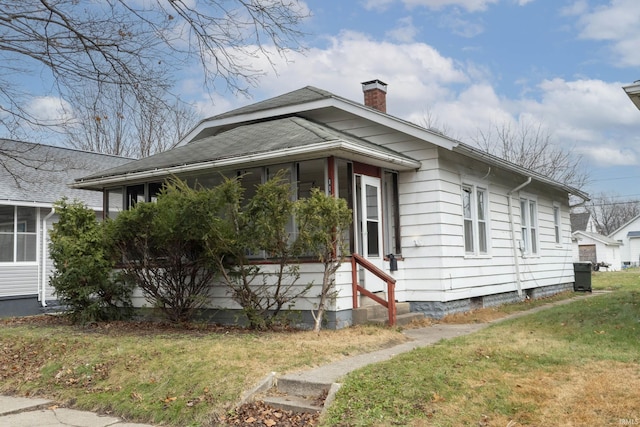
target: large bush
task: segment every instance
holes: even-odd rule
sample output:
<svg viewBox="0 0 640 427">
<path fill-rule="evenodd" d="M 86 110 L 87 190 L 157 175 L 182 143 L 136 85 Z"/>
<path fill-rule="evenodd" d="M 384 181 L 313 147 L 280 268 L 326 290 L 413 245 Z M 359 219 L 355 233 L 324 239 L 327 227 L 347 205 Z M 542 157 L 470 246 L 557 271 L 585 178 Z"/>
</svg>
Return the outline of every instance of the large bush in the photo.
<svg viewBox="0 0 640 427">
<path fill-rule="evenodd" d="M 220 199 L 215 189 L 194 189 L 178 179 L 167 183 L 155 203 L 138 203 L 134 208 L 120 213 L 118 217 L 109 223 L 109 235 L 118 255 L 123 279 L 128 283 L 139 287 L 148 301 L 172 322 L 189 322 L 196 312 L 207 303 L 212 282 L 218 272 L 217 266 L 206 247 L 208 236 L 219 227 L 220 219 L 215 215 L 220 209 Z"/>
<path fill-rule="evenodd" d="M 50 235 L 49 251 L 55 270 L 50 281 L 60 302 L 66 306 L 74 322 L 86 323 L 93 321 L 112 320 L 126 318 L 131 314 L 131 301 L 132 287 L 113 279 L 114 264 L 107 248 L 105 240 L 103 224 L 98 222 L 94 212 L 79 202 L 69 202 L 65 198 L 54 205 L 59 218 L 58 222 L 54 223 Z"/>
<path fill-rule="evenodd" d="M 293 304 L 294 300 L 304 295 L 312 284 L 300 285 L 297 282 L 300 276 L 297 256 L 301 254 L 298 245 L 294 245 L 293 218 L 295 204 L 291 199 L 291 187 L 281 173 L 270 180 L 256 187 L 254 196 L 249 200 L 244 200 L 243 196 L 244 190 L 239 179 L 227 180 L 216 189 L 224 200 L 224 204 L 218 214 L 221 220 L 221 227 L 212 232 L 207 242 L 209 250 L 216 261 L 223 281 L 229 289 L 232 299 L 240 305 L 249 322 L 249 327 L 256 329 L 266 329 L 271 327 L 280 319 L 283 308 Z M 259 263 L 265 258 L 269 259 L 267 263 Z"/>
</svg>

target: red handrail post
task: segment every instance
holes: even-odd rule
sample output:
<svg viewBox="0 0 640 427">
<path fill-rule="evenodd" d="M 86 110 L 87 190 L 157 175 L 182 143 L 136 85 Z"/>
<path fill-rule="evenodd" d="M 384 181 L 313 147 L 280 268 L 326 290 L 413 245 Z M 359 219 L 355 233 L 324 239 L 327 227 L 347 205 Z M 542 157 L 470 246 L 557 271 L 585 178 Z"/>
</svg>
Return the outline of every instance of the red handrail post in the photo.
<svg viewBox="0 0 640 427">
<path fill-rule="evenodd" d="M 395 301 L 395 283 L 391 282 L 392 281 L 387 281 L 388 308 L 389 322 L 390 326 L 395 326 L 397 318 L 396 306 Z"/>
<path fill-rule="evenodd" d="M 356 258 L 352 256 L 351 258 L 352 272 L 352 297 L 353 307 L 354 309 L 358 308 L 358 297 L 357 292 L 358 280 L 357 267 Z"/>
<path fill-rule="evenodd" d="M 359 254 L 353 253 L 351 257 L 352 271 L 352 289 L 353 307 L 354 309 L 358 308 L 358 291 L 363 293 L 384 306 L 388 309 L 389 323 L 390 326 L 395 326 L 397 320 L 397 316 L 395 300 L 395 286 L 396 280 L 392 277 L 374 265 Z M 357 265 L 359 264 L 382 280 L 387 284 L 387 301 L 382 300 L 373 294 L 358 285 Z"/>
</svg>

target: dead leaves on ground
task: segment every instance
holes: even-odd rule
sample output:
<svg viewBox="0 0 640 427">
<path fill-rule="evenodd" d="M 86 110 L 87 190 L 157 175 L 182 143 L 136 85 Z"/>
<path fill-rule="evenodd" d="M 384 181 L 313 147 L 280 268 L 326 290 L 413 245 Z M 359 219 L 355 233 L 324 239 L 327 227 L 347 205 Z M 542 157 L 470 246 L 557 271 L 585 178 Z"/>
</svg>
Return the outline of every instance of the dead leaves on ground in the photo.
<svg viewBox="0 0 640 427">
<path fill-rule="evenodd" d="M 296 413 L 289 411 L 274 408 L 265 404 L 264 402 L 255 402 L 243 405 L 237 409 L 233 414 L 223 417 L 221 421 L 230 426 L 253 427 L 287 427 L 310 426 L 318 425 L 319 413 L 310 414 L 308 413 Z"/>
</svg>

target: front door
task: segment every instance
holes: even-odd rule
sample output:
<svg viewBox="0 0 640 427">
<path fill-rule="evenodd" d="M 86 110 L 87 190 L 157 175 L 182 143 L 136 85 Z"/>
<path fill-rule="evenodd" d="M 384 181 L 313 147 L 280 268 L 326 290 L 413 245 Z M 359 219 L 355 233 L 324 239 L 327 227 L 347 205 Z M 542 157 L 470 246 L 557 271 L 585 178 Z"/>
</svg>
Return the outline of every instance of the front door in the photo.
<svg viewBox="0 0 640 427">
<path fill-rule="evenodd" d="M 356 196 L 355 210 L 356 220 L 356 233 L 358 245 L 357 252 L 377 267 L 383 269 L 382 217 L 381 200 L 381 182 L 380 178 L 363 175 L 354 175 L 355 182 Z M 365 269 L 360 274 L 361 285 L 371 292 L 378 292 L 384 290 L 384 282 Z"/>
</svg>

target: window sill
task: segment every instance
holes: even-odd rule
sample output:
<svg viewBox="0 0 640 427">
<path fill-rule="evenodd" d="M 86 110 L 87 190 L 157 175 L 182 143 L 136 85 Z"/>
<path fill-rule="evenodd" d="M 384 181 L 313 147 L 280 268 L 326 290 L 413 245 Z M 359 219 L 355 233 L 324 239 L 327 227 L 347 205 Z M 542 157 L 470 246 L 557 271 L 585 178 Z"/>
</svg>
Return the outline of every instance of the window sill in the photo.
<svg viewBox="0 0 640 427">
<path fill-rule="evenodd" d="M 465 259 L 491 259 L 493 255 L 489 254 L 476 254 L 466 253 L 464 256 Z"/>
</svg>

